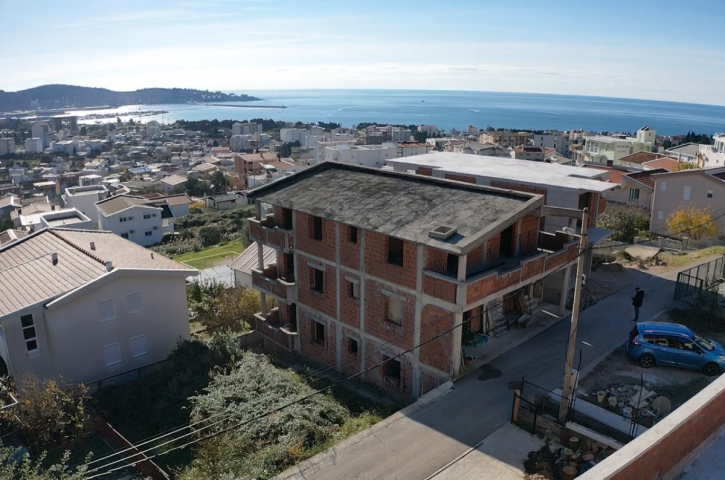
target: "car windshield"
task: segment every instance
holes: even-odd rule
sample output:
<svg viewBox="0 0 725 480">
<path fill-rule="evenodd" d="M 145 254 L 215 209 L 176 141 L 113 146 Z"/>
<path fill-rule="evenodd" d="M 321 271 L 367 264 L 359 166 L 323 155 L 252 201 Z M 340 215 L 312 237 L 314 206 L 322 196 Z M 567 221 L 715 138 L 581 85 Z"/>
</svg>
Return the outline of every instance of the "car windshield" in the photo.
<svg viewBox="0 0 725 480">
<path fill-rule="evenodd" d="M 695 335 L 695 339 L 700 346 L 705 349 L 709 351 L 713 351 L 715 350 L 715 346 L 712 341 L 709 340 Z"/>
</svg>

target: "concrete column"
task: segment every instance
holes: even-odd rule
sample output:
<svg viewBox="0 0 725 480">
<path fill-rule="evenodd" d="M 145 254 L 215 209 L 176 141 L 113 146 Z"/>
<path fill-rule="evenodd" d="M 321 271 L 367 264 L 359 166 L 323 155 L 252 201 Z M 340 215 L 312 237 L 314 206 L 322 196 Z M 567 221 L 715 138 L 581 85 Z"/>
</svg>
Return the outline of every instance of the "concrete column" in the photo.
<svg viewBox="0 0 725 480">
<path fill-rule="evenodd" d="M 413 344 L 418 345 L 421 340 L 422 315 L 423 305 L 422 301 L 423 279 L 423 270 L 425 266 L 425 247 L 422 245 L 417 245 L 416 278 L 416 296 L 414 326 L 414 335 Z M 420 348 L 413 350 L 413 369 L 412 394 L 413 398 L 421 397 L 420 365 L 419 367 Z"/>
<path fill-rule="evenodd" d="M 360 339 L 359 351 L 360 353 L 360 367 L 361 371 L 366 370 L 366 345 L 365 322 L 366 281 L 365 268 L 365 231 L 362 229 L 358 229 L 358 237 L 360 253 L 359 266 L 359 277 L 360 275 L 359 292 L 360 317 L 359 321 Z M 360 383 L 363 383 L 365 378 L 365 373 L 360 376 Z"/>
<path fill-rule="evenodd" d="M 336 354 L 337 370 L 340 371 L 342 367 L 342 344 L 341 309 L 340 301 L 341 299 L 341 295 L 340 252 L 340 224 L 335 221 L 335 238 L 336 260 L 336 315 L 337 319 L 336 326 Z"/>
<path fill-rule="evenodd" d="M 454 330 L 452 331 L 453 335 L 453 367 L 454 377 L 460 373 L 461 365 L 462 339 L 462 328 L 463 312 L 456 312 L 454 315 Z"/>
<path fill-rule="evenodd" d="M 569 289 L 572 266 L 571 265 L 563 270 L 563 279 L 560 299 L 559 306 L 559 315 L 564 315 L 565 313 L 566 307 L 565 307 Z"/>
</svg>

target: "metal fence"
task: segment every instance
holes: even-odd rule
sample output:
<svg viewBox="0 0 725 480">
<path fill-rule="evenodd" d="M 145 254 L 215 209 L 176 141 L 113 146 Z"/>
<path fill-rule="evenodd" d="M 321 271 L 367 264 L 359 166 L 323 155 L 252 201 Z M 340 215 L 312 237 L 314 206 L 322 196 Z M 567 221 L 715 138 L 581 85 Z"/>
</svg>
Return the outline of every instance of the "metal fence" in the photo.
<svg viewBox="0 0 725 480">
<path fill-rule="evenodd" d="M 625 444 L 633 440 L 651 419 L 637 418 L 636 411 L 633 416 L 626 417 L 616 411 L 609 410 L 576 398 L 575 394 L 569 399 L 565 399 L 557 392 L 536 385 L 522 379 L 519 390 L 520 394 L 515 392 L 513 401 L 512 422 L 531 433 L 537 433 L 537 424 L 544 419 L 563 427 L 568 422 L 573 422 L 619 442 Z M 558 420 L 560 407 L 562 400 L 568 402 L 567 416 L 563 422 Z"/>
<path fill-rule="evenodd" d="M 725 256 L 703 264 L 702 264 L 679 273 L 677 278 L 674 299 L 694 306 L 698 305 L 705 306 L 714 306 L 718 304 L 720 287 L 725 281 Z"/>
</svg>

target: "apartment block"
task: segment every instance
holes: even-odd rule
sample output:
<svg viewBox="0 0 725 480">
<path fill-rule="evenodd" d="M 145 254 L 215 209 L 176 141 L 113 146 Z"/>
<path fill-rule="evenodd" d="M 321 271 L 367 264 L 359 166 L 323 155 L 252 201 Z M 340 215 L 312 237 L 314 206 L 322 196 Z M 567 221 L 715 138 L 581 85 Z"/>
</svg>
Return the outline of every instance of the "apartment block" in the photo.
<svg viewBox="0 0 725 480">
<path fill-rule="evenodd" d="M 487 131 L 480 134 L 479 138 L 479 142 L 483 144 L 488 143 L 498 144 L 504 147 L 513 147 L 527 144 L 530 134 L 526 132 L 495 131 L 494 131 Z"/>
<path fill-rule="evenodd" d="M 268 345 L 294 353 L 311 362 L 332 366 L 348 376 L 379 364 L 360 379 L 408 402 L 460 374 L 463 332 L 489 333 L 500 325 L 501 315 L 515 311 L 515 295 L 542 296 L 544 278 L 566 271 L 562 282 L 568 284 L 579 246 L 568 234 L 543 232 L 544 196 L 535 193 L 519 192 L 423 176 L 329 162 L 324 162 L 296 175 L 249 192 L 248 199 L 256 205 L 256 217 L 249 219 L 249 236 L 258 246 L 258 264 L 252 271 L 252 284 L 262 293 L 261 312 L 256 315 L 256 327 Z M 275 261 L 265 260 L 264 246 L 275 249 Z M 265 301 L 271 295 L 277 306 L 267 312 Z"/>
</svg>

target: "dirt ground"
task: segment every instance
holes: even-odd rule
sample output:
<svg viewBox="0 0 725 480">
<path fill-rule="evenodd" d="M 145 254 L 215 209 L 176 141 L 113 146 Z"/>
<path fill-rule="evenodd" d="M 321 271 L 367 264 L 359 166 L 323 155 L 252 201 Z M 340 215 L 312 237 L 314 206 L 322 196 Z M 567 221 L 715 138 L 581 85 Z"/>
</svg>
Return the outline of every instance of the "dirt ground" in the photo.
<svg viewBox="0 0 725 480">
<path fill-rule="evenodd" d="M 657 396 L 663 396 L 669 399 L 673 410 L 681 405 L 718 377 L 708 377 L 697 371 L 670 367 L 656 366 L 649 369 L 642 368 L 634 359 L 630 358 L 622 345 L 600 363 L 581 381 L 578 389 L 582 397 L 588 401 L 596 402 L 596 392 L 623 386 L 636 386 L 643 382 L 648 390 L 654 390 Z M 697 333 L 725 345 L 725 323 L 722 311 L 709 314 L 685 309 L 675 309 L 661 314 L 656 321 L 679 323 L 687 326 Z"/>
</svg>

